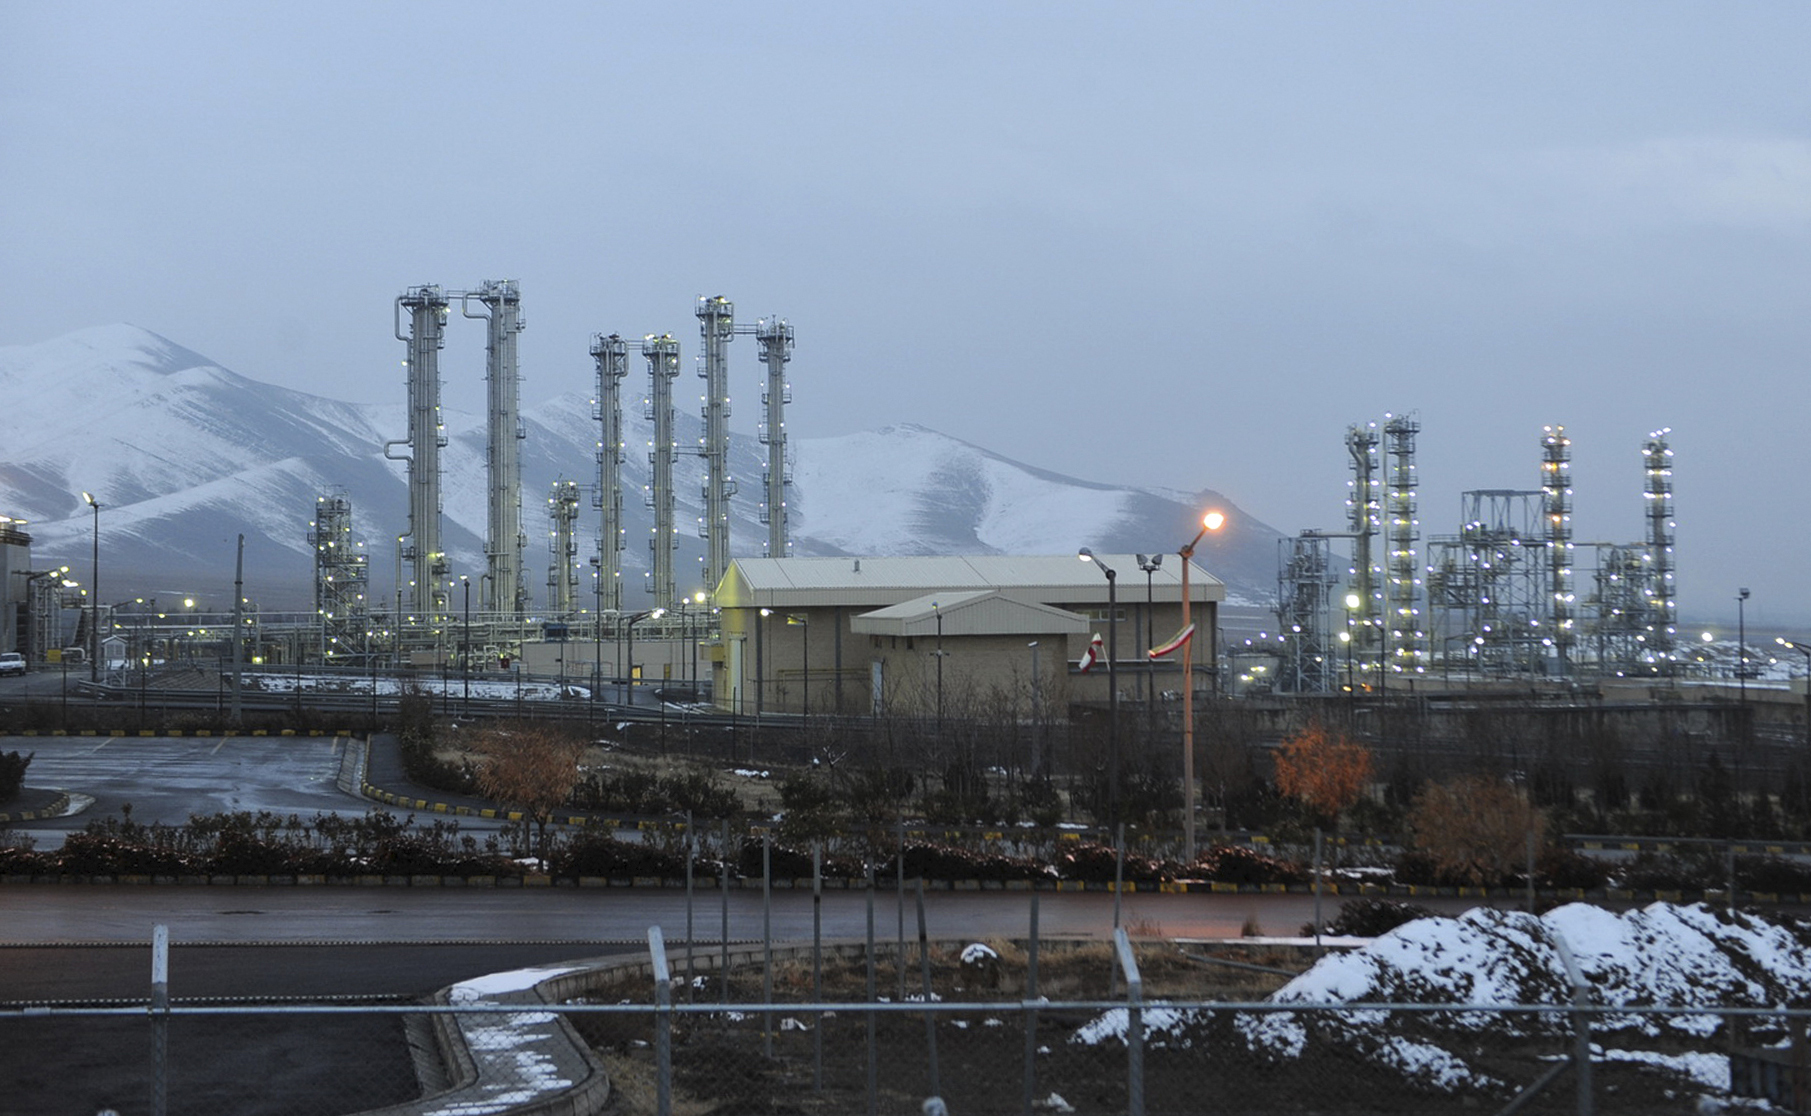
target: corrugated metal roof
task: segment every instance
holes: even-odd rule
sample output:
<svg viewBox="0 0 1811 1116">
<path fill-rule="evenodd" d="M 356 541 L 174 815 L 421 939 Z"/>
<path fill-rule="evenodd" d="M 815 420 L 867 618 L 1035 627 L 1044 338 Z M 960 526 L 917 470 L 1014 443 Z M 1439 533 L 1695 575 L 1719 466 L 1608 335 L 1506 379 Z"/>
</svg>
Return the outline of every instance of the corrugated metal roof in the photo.
<svg viewBox="0 0 1811 1116">
<path fill-rule="evenodd" d="M 924 637 L 942 634 L 946 636 L 1086 634 L 1090 622 L 1079 614 L 1047 605 L 1014 600 L 995 590 L 954 593 L 933 593 L 852 617 L 851 628 L 854 633 Z"/>
<path fill-rule="evenodd" d="M 928 592 L 996 589 L 1018 601 L 1106 602 L 1108 584 L 1097 563 L 1084 563 L 1075 556 L 989 556 L 957 557 L 735 558 L 719 590 L 717 603 L 723 607 L 815 605 L 883 606 L 905 601 Z M 1137 582 L 1145 579 L 1133 554 L 1100 554 L 1098 559 L 1114 569 L 1127 601 Z M 1180 562 L 1174 559 L 1151 575 L 1152 596 L 1159 601 L 1178 601 L 1180 594 Z M 1195 563 L 1191 571 L 1191 597 L 1198 603 L 1225 599 L 1225 585 Z"/>
</svg>

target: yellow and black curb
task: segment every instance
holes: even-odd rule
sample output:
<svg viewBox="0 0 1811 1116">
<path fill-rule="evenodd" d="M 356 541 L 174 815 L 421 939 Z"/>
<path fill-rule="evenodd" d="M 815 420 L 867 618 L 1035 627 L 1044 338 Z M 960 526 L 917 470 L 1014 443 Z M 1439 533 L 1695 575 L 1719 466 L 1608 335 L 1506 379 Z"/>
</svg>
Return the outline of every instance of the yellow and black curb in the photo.
<svg viewBox="0 0 1811 1116">
<path fill-rule="evenodd" d="M 44 807 L 12 813 L 0 813 L 0 824 L 45 820 L 61 816 L 69 807 L 69 796 L 65 793 L 60 793 Z"/>
</svg>

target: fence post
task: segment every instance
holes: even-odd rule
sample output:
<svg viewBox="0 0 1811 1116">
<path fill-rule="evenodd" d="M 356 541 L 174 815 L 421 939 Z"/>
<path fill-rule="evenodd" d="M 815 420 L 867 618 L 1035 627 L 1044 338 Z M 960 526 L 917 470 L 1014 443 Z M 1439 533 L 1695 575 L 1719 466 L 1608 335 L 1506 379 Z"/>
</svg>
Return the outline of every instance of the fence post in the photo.
<svg viewBox="0 0 1811 1116">
<path fill-rule="evenodd" d="M 1121 928 L 1122 908 L 1122 899 L 1124 886 L 1125 824 L 1121 822 L 1116 825 L 1114 841 L 1115 853 L 1115 866 L 1113 914 L 1113 931 L 1116 936 Z M 1115 967 L 1110 970 L 1110 995 L 1117 995 L 1119 986 L 1120 971 Z"/>
<path fill-rule="evenodd" d="M 730 822 L 726 819 L 722 826 L 722 850 L 719 887 L 720 901 L 720 926 L 719 977 L 720 987 L 719 1002 L 729 1002 L 729 901 L 730 871 Z"/>
<path fill-rule="evenodd" d="M 1554 930 L 1554 943 L 1565 967 L 1572 990 L 1572 1019 L 1574 1034 L 1573 1069 L 1576 1076 L 1577 1098 L 1577 1116 L 1593 1116 L 1593 1094 L 1591 1050 L 1590 989 L 1563 935 Z"/>
<path fill-rule="evenodd" d="M 692 813 L 689 809 L 686 814 L 686 961 L 685 972 L 688 1003 L 694 1001 L 696 980 L 694 964 L 694 875 L 697 847 L 696 834 Z"/>
<path fill-rule="evenodd" d="M 655 1033 L 654 1040 L 656 1063 L 657 1116 L 671 1116 L 672 1106 L 671 1090 L 672 1078 L 671 1037 L 673 1002 L 671 980 L 662 933 L 658 924 L 649 927 L 648 937 L 655 988 Z"/>
<path fill-rule="evenodd" d="M 875 893 L 877 882 L 874 866 L 870 864 L 867 869 L 866 935 L 867 939 L 866 996 L 868 1007 L 866 1015 L 867 1073 L 867 1116 L 878 1116 L 878 1074 L 877 1013 L 874 1006 L 877 1001 L 877 969 L 875 923 Z"/>
<path fill-rule="evenodd" d="M 772 879 L 771 865 L 772 829 L 768 828 L 764 833 L 763 854 L 763 1004 L 769 1006 L 773 1004 L 773 944 L 771 928 Z M 764 1011 L 762 1016 L 763 1054 L 770 1061 L 773 1057 L 773 1025 L 776 1019 L 771 1012 Z"/>
<path fill-rule="evenodd" d="M 1035 1100 L 1037 1074 L 1036 1069 L 1038 1011 L 1036 1007 L 1038 996 L 1039 898 L 1035 887 L 1031 892 L 1025 994 L 1025 1045 L 1022 1104 L 1022 1116 L 1032 1116 Z"/>
<path fill-rule="evenodd" d="M 1317 825 L 1314 830 L 1313 911 L 1315 956 L 1319 958 L 1323 954 L 1322 939 L 1322 927 L 1323 917 L 1322 908 L 1323 834 L 1321 828 Z"/>
<path fill-rule="evenodd" d="M 152 1052 L 153 1062 L 151 1108 L 152 1116 L 165 1116 L 167 1109 L 169 996 L 168 985 L 168 964 L 169 934 L 167 925 L 157 924 L 154 928 L 152 952 L 151 996 Z"/>
<path fill-rule="evenodd" d="M 1127 1116 L 1144 1116 L 1144 1047 L 1142 1013 L 1142 982 L 1128 937 L 1122 927 L 1115 930 L 1115 944 L 1127 989 Z"/>
<path fill-rule="evenodd" d="M 926 1006 L 925 1017 L 927 1029 L 927 1064 L 929 1083 L 929 1092 L 932 1097 L 941 1097 L 936 1024 L 936 1015 L 932 1007 L 932 984 L 927 927 L 924 908 L 924 881 L 921 877 L 917 880 L 916 903 L 919 947 L 921 963 L 923 997 Z"/>
<path fill-rule="evenodd" d="M 813 840 L 813 999 L 819 1003 L 823 1002 L 821 945 L 822 939 L 821 914 L 822 888 L 822 840 Z M 823 1089 L 823 1012 L 815 1012 L 813 1026 L 813 1091 L 821 1093 Z"/>
</svg>

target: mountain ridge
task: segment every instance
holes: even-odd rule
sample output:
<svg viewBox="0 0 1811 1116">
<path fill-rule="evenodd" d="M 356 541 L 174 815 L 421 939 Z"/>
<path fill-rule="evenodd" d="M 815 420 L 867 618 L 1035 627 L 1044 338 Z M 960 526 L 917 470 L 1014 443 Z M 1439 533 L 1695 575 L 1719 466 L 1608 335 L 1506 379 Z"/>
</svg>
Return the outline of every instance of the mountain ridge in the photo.
<svg viewBox="0 0 1811 1116">
<path fill-rule="evenodd" d="M 384 458 L 383 445 L 407 433 L 405 384 L 395 405 L 350 403 L 250 379 L 148 329 L 120 324 L 91 328 L 35 345 L 0 347 L 0 393 L 13 402 L 15 429 L 28 432 L 0 456 L 0 512 L 26 520 L 40 569 L 60 561 L 85 571 L 94 527 L 83 490 L 99 498 L 104 599 L 177 589 L 214 594 L 231 583 L 237 535 L 246 535 L 246 592 L 272 608 L 312 607 L 312 547 L 306 538 L 317 496 L 336 491 L 350 498 L 356 532 L 367 541 L 373 598 L 386 600 L 394 579 L 393 540 L 407 525 L 406 463 Z M 1227 532 L 1203 540 L 1197 561 L 1229 583 L 1235 595 L 1263 600 L 1274 590 L 1276 533 L 1220 495 L 1107 484 L 1030 466 L 916 423 L 902 421 L 874 431 L 793 440 L 792 553 L 800 556 L 850 554 L 1065 553 L 1084 545 L 1119 552 L 1168 550 L 1195 532 L 1201 507 L 1218 506 L 1230 516 Z M 530 591 L 538 601 L 549 560 L 544 495 L 556 479 L 594 484 L 598 431 L 589 396 L 568 392 L 523 409 L 523 522 L 531 541 L 523 559 Z M 443 409 L 443 534 L 454 573 L 481 571 L 486 527 L 485 429 L 483 418 Z M 652 424 L 637 407 L 624 407 L 625 580 L 637 601 L 653 512 L 632 494 L 647 485 Z M 743 491 L 732 503 L 731 556 L 764 554 L 767 531 L 757 515 L 767 450 L 751 434 L 731 433 L 730 466 Z M 682 588 L 703 553 L 692 527 L 701 514 L 700 418 L 681 411 L 675 433 L 682 450 L 675 467 Z M 585 506 L 580 539 L 595 533 L 595 512 Z M 581 566 L 592 546 L 581 540 Z"/>
</svg>

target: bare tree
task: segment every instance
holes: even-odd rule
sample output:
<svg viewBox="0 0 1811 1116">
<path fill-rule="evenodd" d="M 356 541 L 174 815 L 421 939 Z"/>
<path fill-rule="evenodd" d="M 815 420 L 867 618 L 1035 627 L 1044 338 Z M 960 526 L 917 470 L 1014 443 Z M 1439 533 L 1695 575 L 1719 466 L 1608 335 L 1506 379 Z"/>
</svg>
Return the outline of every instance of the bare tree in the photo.
<svg viewBox="0 0 1811 1116">
<path fill-rule="evenodd" d="M 477 772 L 477 785 L 484 794 L 521 811 L 525 821 L 537 826 L 537 856 L 547 862 L 547 827 L 555 811 L 567 803 L 580 779 L 579 762 L 585 746 L 547 725 L 518 725 L 488 729 L 479 738 L 474 750 L 484 759 Z"/>
</svg>

